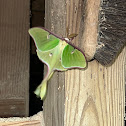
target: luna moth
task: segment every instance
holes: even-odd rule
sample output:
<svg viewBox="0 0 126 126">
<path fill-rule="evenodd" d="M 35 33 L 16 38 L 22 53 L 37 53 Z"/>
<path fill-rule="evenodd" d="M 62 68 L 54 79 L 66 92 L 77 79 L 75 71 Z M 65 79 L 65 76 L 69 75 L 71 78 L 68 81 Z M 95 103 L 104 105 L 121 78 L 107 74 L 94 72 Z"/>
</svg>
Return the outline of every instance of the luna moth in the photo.
<svg viewBox="0 0 126 126">
<path fill-rule="evenodd" d="M 36 28 L 31 28 L 29 31 L 29 33 L 33 39 L 35 43 L 37 49 L 36 50 L 38 57 L 41 61 L 47 65 L 48 69 L 48 71 L 46 75 L 41 83 L 37 88 L 34 93 L 43 100 L 45 98 L 47 90 L 47 82 L 51 77 L 53 74 L 55 70 L 60 71 L 65 71 L 72 68 L 84 68 L 88 65 L 87 64 L 84 54 L 79 50 L 77 48 L 72 46 L 70 42 L 72 41 L 73 37 L 77 36 L 73 34 L 69 35 L 69 38 L 65 38 L 59 37 L 48 30 L 44 28 L 34 27 Z"/>
</svg>

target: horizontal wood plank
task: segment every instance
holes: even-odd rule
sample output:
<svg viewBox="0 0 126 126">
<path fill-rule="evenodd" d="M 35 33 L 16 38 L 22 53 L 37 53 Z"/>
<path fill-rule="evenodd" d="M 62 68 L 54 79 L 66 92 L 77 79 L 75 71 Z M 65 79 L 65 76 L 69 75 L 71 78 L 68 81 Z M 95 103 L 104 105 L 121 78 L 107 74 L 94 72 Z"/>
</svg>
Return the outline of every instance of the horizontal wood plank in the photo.
<svg viewBox="0 0 126 126">
<path fill-rule="evenodd" d="M 41 111 L 36 114 L 30 117 L 16 117 L 4 118 L 0 118 L 0 126 L 45 126 L 44 120 L 43 117 L 43 112 Z"/>
<path fill-rule="evenodd" d="M 20 122 L 22 121 L 18 122 L 10 122 L 4 123 L 0 123 L 1 126 L 42 126 L 40 122 L 41 121 L 35 120 L 31 121 L 26 121 Z"/>
</svg>

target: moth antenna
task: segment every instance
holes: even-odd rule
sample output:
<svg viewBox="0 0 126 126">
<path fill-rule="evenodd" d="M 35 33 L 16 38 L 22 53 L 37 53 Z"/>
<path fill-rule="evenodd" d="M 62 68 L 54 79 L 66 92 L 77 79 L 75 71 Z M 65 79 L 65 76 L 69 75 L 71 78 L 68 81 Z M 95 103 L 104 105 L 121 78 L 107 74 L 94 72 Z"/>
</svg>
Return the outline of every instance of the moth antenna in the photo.
<svg viewBox="0 0 126 126">
<path fill-rule="evenodd" d="M 69 30 L 68 25 L 66 29 L 67 37 L 69 36 Z"/>
<path fill-rule="evenodd" d="M 69 35 L 68 38 L 72 40 L 79 34 L 73 33 Z"/>
</svg>

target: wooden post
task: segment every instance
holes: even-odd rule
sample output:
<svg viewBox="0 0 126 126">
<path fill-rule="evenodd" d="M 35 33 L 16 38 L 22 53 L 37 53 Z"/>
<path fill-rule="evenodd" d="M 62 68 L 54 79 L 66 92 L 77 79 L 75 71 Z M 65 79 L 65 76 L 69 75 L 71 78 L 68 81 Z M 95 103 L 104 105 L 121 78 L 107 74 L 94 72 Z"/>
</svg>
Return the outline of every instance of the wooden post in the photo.
<svg viewBox="0 0 126 126">
<path fill-rule="evenodd" d="M 21 116 L 28 116 L 29 110 L 29 58 L 30 48 L 29 37 L 30 39 L 28 32 L 30 18 L 29 20 L 30 8 L 30 0 L 0 0 L 0 117 Z"/>
<path fill-rule="evenodd" d="M 51 80 L 49 81 L 48 86 L 48 93 L 45 101 L 44 102 L 44 109 L 45 125 L 48 126 L 53 126 L 51 125 L 58 126 L 64 126 L 64 115 L 65 109 L 64 111 L 65 103 L 64 93 L 65 81 L 65 76 L 64 72 L 55 72 Z M 66 10 L 65 1 L 55 0 L 46 0 L 45 3 L 45 27 L 62 36 L 65 36 L 66 26 L 66 18 L 64 18 L 66 14 Z M 46 74 L 46 69 L 45 72 Z"/>
<path fill-rule="evenodd" d="M 124 49 L 115 62 L 112 66 L 106 67 L 102 66 L 96 61 L 89 62 L 86 70 L 80 70 L 76 69 L 72 70 L 68 70 L 67 72 L 56 72 L 51 79 L 48 86 L 48 92 L 47 97 L 44 102 L 44 111 L 45 125 L 48 126 L 54 126 L 52 125 L 59 126 L 123 126 L 124 122 L 124 104 L 125 88 L 124 84 L 125 78 L 124 71 L 125 73 L 126 53 L 126 49 Z M 88 44 L 91 47 L 89 52 L 87 51 L 85 52 L 90 59 L 95 51 L 96 46 L 97 42 L 96 36 L 97 30 L 97 25 L 98 11 L 95 11 L 95 9 L 99 9 L 99 0 L 96 1 L 92 0 L 68 0 L 64 1 L 54 0 L 49 0 L 44 4 L 46 4 L 45 25 L 46 28 L 48 28 L 59 35 L 65 35 L 65 30 L 68 25 L 70 33 L 79 33 L 78 37 L 73 41 L 75 45 L 85 49 Z M 93 11 L 96 17 L 93 20 L 93 13 L 90 17 L 90 15 Z M 90 25 L 95 26 L 90 32 Z M 89 36 L 91 37 L 90 40 L 95 41 L 91 44 L 89 40 Z M 88 25 L 88 20 L 90 22 Z M 92 34 L 89 33 L 92 32 Z"/>
<path fill-rule="evenodd" d="M 76 70 L 72 70 L 65 73 L 65 81 L 66 79 L 65 88 L 65 99 L 66 97 L 65 104 L 65 116 L 64 120 L 66 125 L 65 126 L 73 125 L 74 126 L 86 126 L 84 125 L 90 126 L 94 126 L 92 125 L 99 126 L 123 126 L 124 124 L 124 96 L 125 92 L 124 81 L 124 68 L 125 56 L 126 50 L 123 50 L 123 51 L 118 58 L 114 64 L 110 67 L 104 67 L 99 64 L 95 61 L 92 62 L 88 64 L 88 69 L 84 71 Z"/>
</svg>

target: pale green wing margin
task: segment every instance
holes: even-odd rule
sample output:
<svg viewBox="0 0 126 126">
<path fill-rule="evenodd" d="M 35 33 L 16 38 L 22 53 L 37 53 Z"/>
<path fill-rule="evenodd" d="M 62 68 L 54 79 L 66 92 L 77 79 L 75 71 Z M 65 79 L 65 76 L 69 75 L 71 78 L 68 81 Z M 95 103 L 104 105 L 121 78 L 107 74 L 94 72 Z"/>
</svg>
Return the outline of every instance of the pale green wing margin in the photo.
<svg viewBox="0 0 126 126">
<path fill-rule="evenodd" d="M 59 43 L 59 39 L 54 36 L 50 34 L 45 30 L 41 28 L 36 28 L 38 27 L 34 28 L 31 28 L 29 31 L 29 33 L 34 40 L 36 45 L 37 49 L 41 51 L 47 51 L 52 49 L 56 47 Z"/>
<path fill-rule="evenodd" d="M 80 50 L 74 49 L 71 45 L 67 45 L 64 49 L 62 55 L 61 60 L 62 58 L 62 64 L 64 68 L 85 68 L 87 64 L 86 61 L 85 57 L 82 52 L 78 51 Z"/>
</svg>

